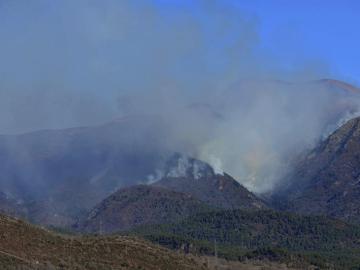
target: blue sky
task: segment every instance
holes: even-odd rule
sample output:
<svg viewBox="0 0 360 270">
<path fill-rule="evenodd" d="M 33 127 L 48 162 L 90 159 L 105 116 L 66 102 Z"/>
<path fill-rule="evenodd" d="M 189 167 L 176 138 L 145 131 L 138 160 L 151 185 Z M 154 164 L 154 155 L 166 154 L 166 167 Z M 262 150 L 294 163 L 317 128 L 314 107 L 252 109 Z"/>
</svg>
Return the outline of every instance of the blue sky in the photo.
<svg viewBox="0 0 360 270">
<path fill-rule="evenodd" d="M 283 62 L 284 67 L 294 65 L 303 57 L 303 61 L 312 61 L 315 65 L 326 66 L 333 73 L 342 79 L 355 83 L 360 84 L 360 1 L 355 0 L 252 0 L 222 0 L 222 4 L 231 6 L 238 9 L 239 14 L 250 17 L 257 22 L 257 27 L 260 38 L 260 46 L 271 52 L 274 57 Z M 158 5 L 166 9 L 174 9 L 189 8 L 196 12 L 200 11 L 199 1 L 193 0 L 157 0 Z"/>
<path fill-rule="evenodd" d="M 289 58 L 296 57 L 297 50 L 301 50 L 300 54 L 304 53 L 329 63 L 332 69 L 341 76 L 349 80 L 360 81 L 360 1 L 316 0 L 295 1 L 276 0 L 272 1 L 242 1 L 238 4 L 242 9 L 257 15 L 260 21 L 260 28 L 263 45 L 272 49 L 280 58 L 288 56 Z M 288 39 L 284 39 L 280 42 L 276 42 L 276 37 L 282 34 L 290 36 Z"/>
</svg>

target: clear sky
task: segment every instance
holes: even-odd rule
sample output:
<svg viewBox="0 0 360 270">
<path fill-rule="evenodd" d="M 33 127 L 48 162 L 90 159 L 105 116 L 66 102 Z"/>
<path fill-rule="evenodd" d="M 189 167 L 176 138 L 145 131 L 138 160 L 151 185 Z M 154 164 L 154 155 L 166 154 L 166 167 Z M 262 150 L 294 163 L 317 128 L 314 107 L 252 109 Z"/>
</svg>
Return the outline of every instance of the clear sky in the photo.
<svg viewBox="0 0 360 270">
<path fill-rule="evenodd" d="M 278 61 L 283 61 L 284 66 L 297 62 L 301 58 L 308 58 L 320 65 L 326 65 L 335 74 L 345 80 L 355 83 L 360 84 L 360 0 L 222 0 L 223 5 L 231 5 L 238 8 L 239 12 L 256 20 L 260 38 L 260 46 L 271 51 Z M 197 10 L 201 9 L 196 0 L 157 0 L 159 6 L 179 8 L 186 6 Z"/>
</svg>

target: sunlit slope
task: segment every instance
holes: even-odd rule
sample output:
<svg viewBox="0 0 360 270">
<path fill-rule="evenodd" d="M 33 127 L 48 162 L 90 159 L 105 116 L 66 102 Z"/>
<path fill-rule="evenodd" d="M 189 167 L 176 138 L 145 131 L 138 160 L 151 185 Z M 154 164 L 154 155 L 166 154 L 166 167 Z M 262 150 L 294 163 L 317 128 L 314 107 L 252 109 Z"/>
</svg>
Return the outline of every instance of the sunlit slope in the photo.
<svg viewBox="0 0 360 270">
<path fill-rule="evenodd" d="M 21 221 L 10 218 L 0 215 L 0 269 L 11 269 L 11 267 L 16 267 L 25 266 L 31 269 L 92 269 L 96 270 L 103 269 L 191 269 L 202 269 L 202 267 L 195 262 L 183 256 L 174 253 L 168 250 L 137 239 L 126 237 L 74 237 L 58 235 Z"/>
</svg>

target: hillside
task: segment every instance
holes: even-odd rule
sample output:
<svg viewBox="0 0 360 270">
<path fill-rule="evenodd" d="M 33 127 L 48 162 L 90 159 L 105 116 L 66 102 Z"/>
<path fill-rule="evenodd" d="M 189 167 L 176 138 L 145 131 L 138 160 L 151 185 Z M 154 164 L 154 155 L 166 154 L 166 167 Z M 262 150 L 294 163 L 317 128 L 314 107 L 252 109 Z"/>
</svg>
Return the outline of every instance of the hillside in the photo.
<svg viewBox="0 0 360 270">
<path fill-rule="evenodd" d="M 209 211 L 211 208 L 189 195 L 154 186 L 139 185 L 128 188 L 121 189 L 111 195 L 90 211 L 87 216 L 80 220 L 76 226 L 76 230 L 83 232 L 95 232 L 110 233 L 130 229 L 140 225 L 159 224 L 174 222 L 189 216 L 202 212 Z"/>
<path fill-rule="evenodd" d="M 213 168 L 206 163 L 199 160 L 180 155 L 175 155 L 167 162 L 163 177 L 151 185 L 161 187 L 191 195 L 193 197 L 211 206 L 226 209 L 250 209 L 257 210 L 267 208 L 263 201 L 258 198 L 226 173 L 222 174 L 215 173 Z"/>
<path fill-rule="evenodd" d="M 339 128 L 317 147 L 301 160 L 292 174 L 288 175 L 284 181 L 290 183 L 280 189 L 275 199 L 285 209 L 302 213 L 311 214 L 322 214 L 342 219 L 353 222 L 360 223 L 360 134 L 360 118 L 356 118 L 349 121 Z"/>
<path fill-rule="evenodd" d="M 129 269 L 181 269 L 204 269 L 197 262 L 190 258 L 180 255 L 138 239 L 117 236 L 111 237 L 74 237 L 58 235 L 33 226 L 18 220 L 12 219 L 0 214 L 0 269 L 20 269 L 47 269 L 85 269 L 83 270 L 116 269 L 122 270 Z"/>
<path fill-rule="evenodd" d="M 218 250 L 218 256 L 240 261 L 257 259 L 284 262 L 295 265 L 316 265 L 322 269 L 349 269 L 356 266 L 360 267 L 360 226 L 349 225 L 341 221 L 315 216 L 306 216 L 270 211 L 249 211 L 236 210 L 234 211 L 220 211 L 209 213 L 203 213 L 186 219 L 178 223 L 156 226 L 148 226 L 132 231 L 130 235 L 139 235 L 156 243 L 175 249 L 184 249 L 197 254 L 207 254 L 214 255 L 215 240 Z"/>
<path fill-rule="evenodd" d="M 160 129 L 157 119 L 149 119 L 145 117 L 135 117 L 127 119 L 122 119 L 98 126 L 73 128 L 60 130 L 45 130 L 17 135 L 0 135 L 0 191 L 4 192 L 17 201 L 22 201 L 27 211 L 29 220 L 36 223 L 48 225 L 65 226 L 73 223 L 78 215 L 90 209 L 117 189 L 147 180 L 147 176 L 157 168 L 163 157 L 163 149 L 153 131 Z M 154 143 L 149 144 L 145 141 L 142 134 L 146 134 L 147 138 Z"/>
<path fill-rule="evenodd" d="M 45 130 L 13 135 L 0 135 L 0 191 L 23 205 L 15 204 L 17 212 L 25 212 L 23 216 L 32 222 L 45 225 L 66 226 L 75 222 L 78 216 L 87 212 L 104 199 L 118 189 L 136 184 L 143 184 L 158 178 L 157 173 L 161 171 L 165 161 L 174 153 L 186 149 L 184 152 L 196 153 L 202 142 L 178 141 L 178 128 L 172 128 L 173 122 L 165 116 L 140 114 L 130 114 L 117 120 L 97 126 L 79 127 L 55 130 Z M 347 114 L 356 111 L 358 95 L 355 87 L 342 82 L 331 80 L 321 80 L 316 82 L 291 84 L 278 81 L 239 83 L 230 88 L 216 104 L 198 102 L 186 104 L 179 113 L 179 117 L 186 113 L 203 123 L 219 128 L 228 121 L 230 107 L 238 109 L 238 102 L 244 99 L 249 100 L 240 108 L 245 113 L 251 110 L 256 103 L 256 97 L 263 96 L 265 88 L 267 95 L 272 92 L 274 101 L 292 94 L 305 91 L 306 100 L 313 96 L 313 90 L 321 88 L 324 93 L 332 92 L 331 99 L 316 123 L 315 131 L 322 130 L 335 124 Z M 166 184 L 164 180 L 159 184 L 174 190 L 187 193 L 188 186 L 205 190 L 209 181 L 211 187 L 201 199 L 201 192 L 193 196 L 206 202 L 210 199 L 210 193 L 214 195 L 215 204 L 228 209 L 236 208 L 261 207 L 262 202 L 244 190 L 227 175 L 217 175 L 211 179 L 201 179 L 196 183 L 183 181 L 175 185 L 168 175 Z M 303 111 L 303 106 L 289 107 L 285 111 L 291 111 L 294 117 Z M 238 201 L 237 192 L 243 193 L 242 198 L 249 196 L 249 200 Z M 251 89 L 251 95 L 245 94 L 243 89 Z M 272 97 L 268 102 L 273 105 Z M 269 123 L 275 120 L 269 117 Z M 301 120 L 298 125 L 303 126 Z"/>
<path fill-rule="evenodd" d="M 79 232 L 93 233 L 101 231 L 103 233 L 111 233 L 131 229 L 140 225 L 161 224 L 175 222 L 195 214 L 216 209 L 242 209 L 257 210 L 266 208 L 265 204 L 253 194 L 242 186 L 227 174 L 216 174 L 209 164 L 204 162 L 179 154 L 175 154 L 169 158 L 162 169 L 163 174 L 162 179 L 150 185 L 139 185 L 120 189 L 105 199 L 96 206 L 87 214 L 80 217 L 80 219 L 74 227 Z"/>
</svg>

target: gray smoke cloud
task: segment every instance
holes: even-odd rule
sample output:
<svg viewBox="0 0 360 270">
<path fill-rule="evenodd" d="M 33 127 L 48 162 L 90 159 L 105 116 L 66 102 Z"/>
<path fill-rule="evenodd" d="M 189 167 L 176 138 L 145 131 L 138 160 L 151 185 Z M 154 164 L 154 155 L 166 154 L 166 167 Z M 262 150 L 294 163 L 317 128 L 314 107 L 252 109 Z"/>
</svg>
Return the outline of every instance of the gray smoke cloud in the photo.
<svg viewBox="0 0 360 270">
<path fill-rule="evenodd" d="M 190 155 L 208 162 L 219 172 L 226 171 L 250 189 L 257 192 L 269 191 L 286 170 L 292 157 L 313 146 L 325 132 L 330 132 L 343 117 L 357 112 L 359 103 L 357 95 L 325 82 L 310 82 L 315 79 L 332 76 L 325 63 L 320 63 L 316 60 L 301 61 L 290 70 L 281 68 L 284 60 L 275 59 L 262 47 L 257 28 L 259 22 L 256 18 L 243 13 L 236 8 L 220 1 L 198 1 L 194 7 L 180 5 L 176 7 L 160 5 L 155 1 L 57 1 L 3 1 L 0 4 L 0 133 L 17 133 L 46 128 L 63 128 L 73 126 L 94 125 L 131 115 L 145 115 L 160 118 L 164 126 L 158 131 L 168 149 Z M 285 81 L 297 82 L 292 84 Z"/>
</svg>

